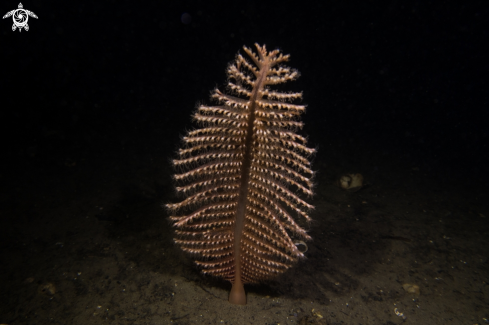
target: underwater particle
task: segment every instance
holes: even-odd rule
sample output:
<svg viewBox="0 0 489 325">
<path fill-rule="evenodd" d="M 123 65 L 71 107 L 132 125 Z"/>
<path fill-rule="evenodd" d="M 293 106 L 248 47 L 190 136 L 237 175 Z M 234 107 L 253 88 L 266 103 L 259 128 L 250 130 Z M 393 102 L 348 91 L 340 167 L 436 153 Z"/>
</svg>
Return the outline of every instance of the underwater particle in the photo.
<svg viewBox="0 0 489 325">
<path fill-rule="evenodd" d="M 403 284 L 403 288 L 407 293 L 414 294 L 420 294 L 420 289 L 418 285 L 406 283 L 407 284 Z"/>
<path fill-rule="evenodd" d="M 359 190 L 363 187 L 363 181 L 364 179 L 362 174 L 358 173 L 356 174 L 348 174 L 341 176 L 339 180 L 337 181 L 337 185 L 343 189 L 353 192 L 355 192 Z"/>
<path fill-rule="evenodd" d="M 398 308 L 394 308 L 394 313 L 398 316 L 402 318 L 404 320 L 406 320 L 407 316 L 405 316 L 402 312 L 398 311 Z"/>
<path fill-rule="evenodd" d="M 188 13 L 186 12 L 181 15 L 181 21 L 182 23 L 187 25 L 191 23 L 192 19 L 191 15 Z"/>
<path fill-rule="evenodd" d="M 316 309 L 312 309 L 311 312 L 313 316 L 318 318 L 321 319 L 324 317 L 320 314 L 320 312 L 314 310 Z"/>
<path fill-rule="evenodd" d="M 51 296 L 55 294 L 56 292 L 56 288 L 54 284 L 49 282 L 39 286 L 38 291 L 41 294 L 48 295 L 46 296 Z"/>
</svg>

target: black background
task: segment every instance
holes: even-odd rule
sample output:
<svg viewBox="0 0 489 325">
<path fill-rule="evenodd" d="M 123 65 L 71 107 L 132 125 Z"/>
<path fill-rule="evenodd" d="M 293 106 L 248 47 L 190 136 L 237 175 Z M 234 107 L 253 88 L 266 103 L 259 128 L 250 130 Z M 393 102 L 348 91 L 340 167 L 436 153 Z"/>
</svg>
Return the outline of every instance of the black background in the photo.
<svg viewBox="0 0 489 325">
<path fill-rule="evenodd" d="M 22 161 L 34 155 L 48 159 L 54 155 L 73 155 L 84 150 L 90 154 L 119 148 L 125 144 L 121 137 L 130 134 L 134 143 L 147 140 L 137 139 L 140 132 L 157 129 L 162 131 L 153 140 L 156 147 L 159 142 L 169 158 L 173 156 L 181 134 L 192 125 L 190 116 L 199 102 L 209 103 L 209 93 L 216 85 L 222 89 L 226 82 L 225 68 L 243 45 L 266 44 L 268 49 L 278 48 L 292 55 L 290 65 L 301 72 L 301 79 L 289 87 L 296 91 L 303 91 L 308 110 L 304 118 L 311 145 L 319 148 L 319 159 L 328 153 L 327 146 L 360 145 L 374 156 L 395 155 L 409 164 L 449 173 L 452 177 L 470 178 L 482 184 L 487 172 L 488 112 L 487 77 L 489 66 L 484 46 L 487 42 L 487 2 L 377 1 L 272 2 L 154 1 L 141 2 L 121 1 L 32 1 L 22 3 L 40 18 L 29 18 L 30 31 L 11 31 L 12 18 L 1 20 L 0 45 L 1 61 L 1 113 L 3 175 L 21 172 Z M 17 3 L 4 1 L 0 7 L 5 13 L 17 7 Z M 180 19 L 185 12 L 191 16 L 191 22 L 186 24 Z"/>
</svg>

